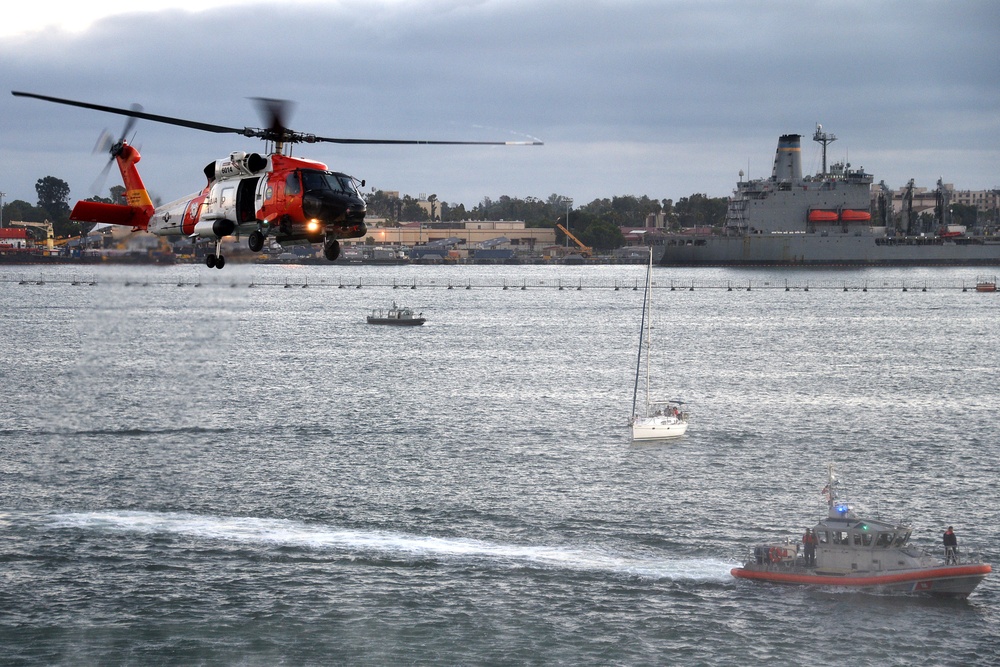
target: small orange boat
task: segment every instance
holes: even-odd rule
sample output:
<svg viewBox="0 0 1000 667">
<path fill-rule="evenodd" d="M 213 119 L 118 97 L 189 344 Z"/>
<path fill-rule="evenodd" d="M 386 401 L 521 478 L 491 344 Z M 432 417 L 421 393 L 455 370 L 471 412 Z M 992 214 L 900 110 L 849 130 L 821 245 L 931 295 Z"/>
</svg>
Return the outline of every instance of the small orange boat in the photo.
<svg viewBox="0 0 1000 667">
<path fill-rule="evenodd" d="M 840 213 L 840 219 L 845 222 L 868 222 L 871 220 L 871 216 L 870 212 L 862 210 L 846 209 Z"/>
<path fill-rule="evenodd" d="M 808 216 L 808 222 L 836 222 L 839 218 L 838 212 L 834 210 L 814 209 L 809 211 Z"/>
</svg>

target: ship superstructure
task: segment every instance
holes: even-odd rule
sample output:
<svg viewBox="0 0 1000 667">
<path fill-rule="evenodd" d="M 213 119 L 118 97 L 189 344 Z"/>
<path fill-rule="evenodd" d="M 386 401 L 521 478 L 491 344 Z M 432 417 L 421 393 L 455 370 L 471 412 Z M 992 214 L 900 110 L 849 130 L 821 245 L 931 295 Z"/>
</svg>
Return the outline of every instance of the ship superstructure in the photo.
<svg viewBox="0 0 1000 667">
<path fill-rule="evenodd" d="M 947 224 L 947 201 L 938 202 L 939 221 L 932 230 L 919 229 L 916 220 L 904 207 L 899 228 L 893 222 L 890 191 L 881 183 L 873 188 L 874 177 L 862 168 L 852 169 L 849 163 L 835 162 L 827 169 L 826 148 L 836 137 L 817 126 L 813 139 L 823 145 L 823 167 L 820 175 L 802 176 L 801 135 L 788 133 L 779 138 L 771 176 L 766 179 L 743 180 L 743 171 L 729 202 L 722 236 L 675 236 L 667 239 L 660 263 L 667 266 L 734 266 L 941 265 L 1000 265 L 1000 237 L 967 236 L 964 229 Z M 938 183 L 941 197 L 946 197 L 942 183 Z"/>
</svg>

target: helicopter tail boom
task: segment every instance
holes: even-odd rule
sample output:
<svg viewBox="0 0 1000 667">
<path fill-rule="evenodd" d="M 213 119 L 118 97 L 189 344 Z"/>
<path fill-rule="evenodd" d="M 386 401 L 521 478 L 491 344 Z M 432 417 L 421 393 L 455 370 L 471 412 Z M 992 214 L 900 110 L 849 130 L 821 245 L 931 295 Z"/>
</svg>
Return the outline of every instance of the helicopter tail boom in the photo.
<svg viewBox="0 0 1000 667">
<path fill-rule="evenodd" d="M 86 201 L 78 201 L 71 212 L 70 219 L 79 222 L 100 223 L 127 226 L 143 230 L 147 229 L 150 216 L 148 209 L 141 207 Z"/>
</svg>

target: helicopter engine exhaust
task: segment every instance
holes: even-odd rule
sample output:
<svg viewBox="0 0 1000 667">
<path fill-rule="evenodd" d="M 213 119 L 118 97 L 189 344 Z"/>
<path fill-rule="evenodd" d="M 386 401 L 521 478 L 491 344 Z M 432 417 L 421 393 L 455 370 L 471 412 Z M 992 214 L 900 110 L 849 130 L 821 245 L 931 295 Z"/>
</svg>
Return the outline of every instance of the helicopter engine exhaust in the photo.
<svg viewBox="0 0 1000 667">
<path fill-rule="evenodd" d="M 222 218 L 211 220 L 201 220 L 195 224 L 193 231 L 195 235 L 203 237 L 213 236 L 220 239 L 233 234 L 236 228 L 236 222 L 227 219 Z"/>
<path fill-rule="evenodd" d="M 228 159 L 220 159 L 208 164 L 205 168 L 204 172 L 209 181 L 238 178 L 260 172 L 268 166 L 267 158 L 257 153 L 233 152 Z"/>
</svg>

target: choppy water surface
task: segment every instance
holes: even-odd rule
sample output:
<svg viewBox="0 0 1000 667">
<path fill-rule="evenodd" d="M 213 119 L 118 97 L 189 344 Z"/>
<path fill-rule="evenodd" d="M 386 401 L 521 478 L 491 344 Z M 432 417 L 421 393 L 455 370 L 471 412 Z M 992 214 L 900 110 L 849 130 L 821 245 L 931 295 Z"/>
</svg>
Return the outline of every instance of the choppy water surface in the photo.
<svg viewBox="0 0 1000 667">
<path fill-rule="evenodd" d="M 821 494 L 827 462 L 835 462 L 857 506 L 913 522 L 917 544 L 934 548 L 948 523 L 989 562 L 1000 563 L 997 418 L 999 296 L 961 290 L 976 278 L 963 270 L 784 271 L 656 270 L 654 376 L 665 394 L 688 400 L 694 418 L 686 438 L 666 445 L 634 447 L 627 438 L 641 304 L 644 267 L 227 267 L 222 273 L 201 268 L 0 268 L 3 403 L 0 435 L 0 664 L 746 664 L 777 660 L 798 664 L 995 664 L 1000 658 L 1000 584 L 995 574 L 965 603 L 781 587 L 734 580 L 728 572 L 753 540 L 798 535 L 825 511 Z M 367 326 L 364 315 L 394 300 L 424 312 L 427 326 L 401 329 Z"/>
</svg>

